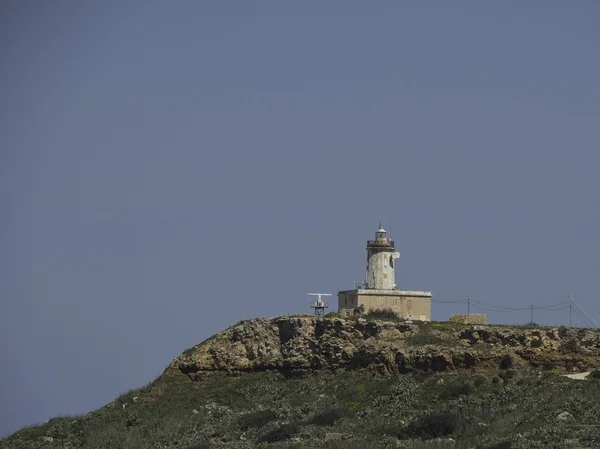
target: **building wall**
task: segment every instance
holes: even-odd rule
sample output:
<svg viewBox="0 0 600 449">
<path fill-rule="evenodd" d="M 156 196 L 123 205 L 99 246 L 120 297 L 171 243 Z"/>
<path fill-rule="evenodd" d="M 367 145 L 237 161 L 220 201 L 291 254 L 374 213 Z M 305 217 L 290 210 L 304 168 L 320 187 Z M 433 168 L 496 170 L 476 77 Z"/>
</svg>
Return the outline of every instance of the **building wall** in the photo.
<svg viewBox="0 0 600 449">
<path fill-rule="evenodd" d="M 365 312 L 376 309 L 390 309 L 397 313 L 399 317 L 409 319 L 431 321 L 431 295 L 422 295 L 424 296 L 402 294 L 399 290 L 379 293 L 367 290 L 352 290 L 338 293 L 338 307 L 339 313 L 343 316 L 352 315 L 355 308 L 364 305 Z"/>
<path fill-rule="evenodd" d="M 355 308 L 358 307 L 358 297 L 356 291 L 342 292 L 338 292 L 338 312 L 343 316 L 349 313 L 352 313 Z"/>
<path fill-rule="evenodd" d="M 487 314 L 454 314 L 450 316 L 450 322 L 456 322 L 464 324 L 483 325 L 487 324 Z"/>
</svg>

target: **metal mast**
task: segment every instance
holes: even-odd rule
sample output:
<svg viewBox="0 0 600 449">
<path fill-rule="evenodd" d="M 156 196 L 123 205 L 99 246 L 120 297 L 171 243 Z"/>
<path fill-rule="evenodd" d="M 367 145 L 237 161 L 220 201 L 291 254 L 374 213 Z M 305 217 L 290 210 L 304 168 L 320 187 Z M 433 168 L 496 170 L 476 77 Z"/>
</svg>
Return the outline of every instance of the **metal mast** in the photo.
<svg viewBox="0 0 600 449">
<path fill-rule="evenodd" d="M 571 329 L 572 325 L 572 310 L 573 300 L 572 295 L 569 295 L 569 303 L 570 315 L 569 326 Z"/>
<path fill-rule="evenodd" d="M 317 319 L 322 319 L 325 313 L 325 309 L 329 306 L 322 300 L 322 296 L 332 296 L 332 294 L 322 293 L 307 293 L 307 295 L 313 296 L 317 296 L 317 300 L 309 306 L 314 309 L 315 314 L 317 317 Z"/>
</svg>

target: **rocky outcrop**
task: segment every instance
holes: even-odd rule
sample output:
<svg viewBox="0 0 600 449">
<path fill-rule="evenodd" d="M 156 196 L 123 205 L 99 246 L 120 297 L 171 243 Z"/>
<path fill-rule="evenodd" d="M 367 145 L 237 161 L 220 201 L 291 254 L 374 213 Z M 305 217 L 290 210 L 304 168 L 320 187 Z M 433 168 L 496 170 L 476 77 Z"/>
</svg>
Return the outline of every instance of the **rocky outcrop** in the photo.
<svg viewBox="0 0 600 449">
<path fill-rule="evenodd" d="M 588 329 L 548 328 L 531 328 L 458 325 L 454 323 L 429 323 L 411 324 L 361 319 L 326 318 L 319 322 L 312 316 L 299 316 L 249 320 L 241 322 L 186 351 L 170 363 L 170 369 L 186 374 L 195 379 L 209 373 L 221 372 L 234 373 L 273 370 L 294 374 L 317 370 L 334 371 L 353 369 L 368 369 L 383 375 L 420 371 L 436 372 L 468 369 L 481 371 L 501 368 L 501 362 L 509 356 L 512 368 L 555 369 L 561 372 L 578 372 L 600 367 L 600 332 Z"/>
</svg>

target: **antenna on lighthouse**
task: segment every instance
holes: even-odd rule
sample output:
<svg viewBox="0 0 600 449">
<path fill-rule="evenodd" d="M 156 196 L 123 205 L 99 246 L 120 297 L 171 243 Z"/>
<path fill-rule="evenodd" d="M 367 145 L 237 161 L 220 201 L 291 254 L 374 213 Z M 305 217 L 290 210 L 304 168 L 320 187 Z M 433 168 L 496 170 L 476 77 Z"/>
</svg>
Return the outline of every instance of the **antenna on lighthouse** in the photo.
<svg viewBox="0 0 600 449">
<path fill-rule="evenodd" d="M 317 296 L 317 300 L 313 303 L 311 303 L 310 307 L 314 309 L 317 319 L 322 318 L 324 316 L 325 310 L 329 306 L 322 300 L 322 296 L 332 296 L 332 294 L 322 293 L 307 293 L 307 295 L 313 296 Z"/>
</svg>

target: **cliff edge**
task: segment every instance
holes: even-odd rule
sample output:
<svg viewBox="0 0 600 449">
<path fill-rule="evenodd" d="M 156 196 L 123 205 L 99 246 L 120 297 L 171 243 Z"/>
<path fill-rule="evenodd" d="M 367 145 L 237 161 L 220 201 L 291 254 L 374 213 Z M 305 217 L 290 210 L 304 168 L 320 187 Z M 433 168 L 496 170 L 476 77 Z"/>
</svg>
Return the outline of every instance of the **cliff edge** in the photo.
<svg viewBox="0 0 600 449">
<path fill-rule="evenodd" d="M 415 372 L 445 372 L 463 369 L 477 371 L 496 370 L 508 354 L 511 360 L 507 369 L 553 369 L 561 373 L 586 371 L 600 366 L 600 332 L 596 330 L 560 327 L 516 326 L 476 326 L 452 323 L 422 322 L 412 323 L 369 320 L 362 318 L 343 319 L 327 317 L 319 321 L 313 316 L 298 316 L 245 320 L 185 351 L 172 362 L 168 370 L 182 372 L 194 380 L 211 373 L 224 372 L 233 374 L 274 370 L 293 375 L 319 370 L 334 372 L 342 370 L 366 369 L 382 375 Z"/>
</svg>

